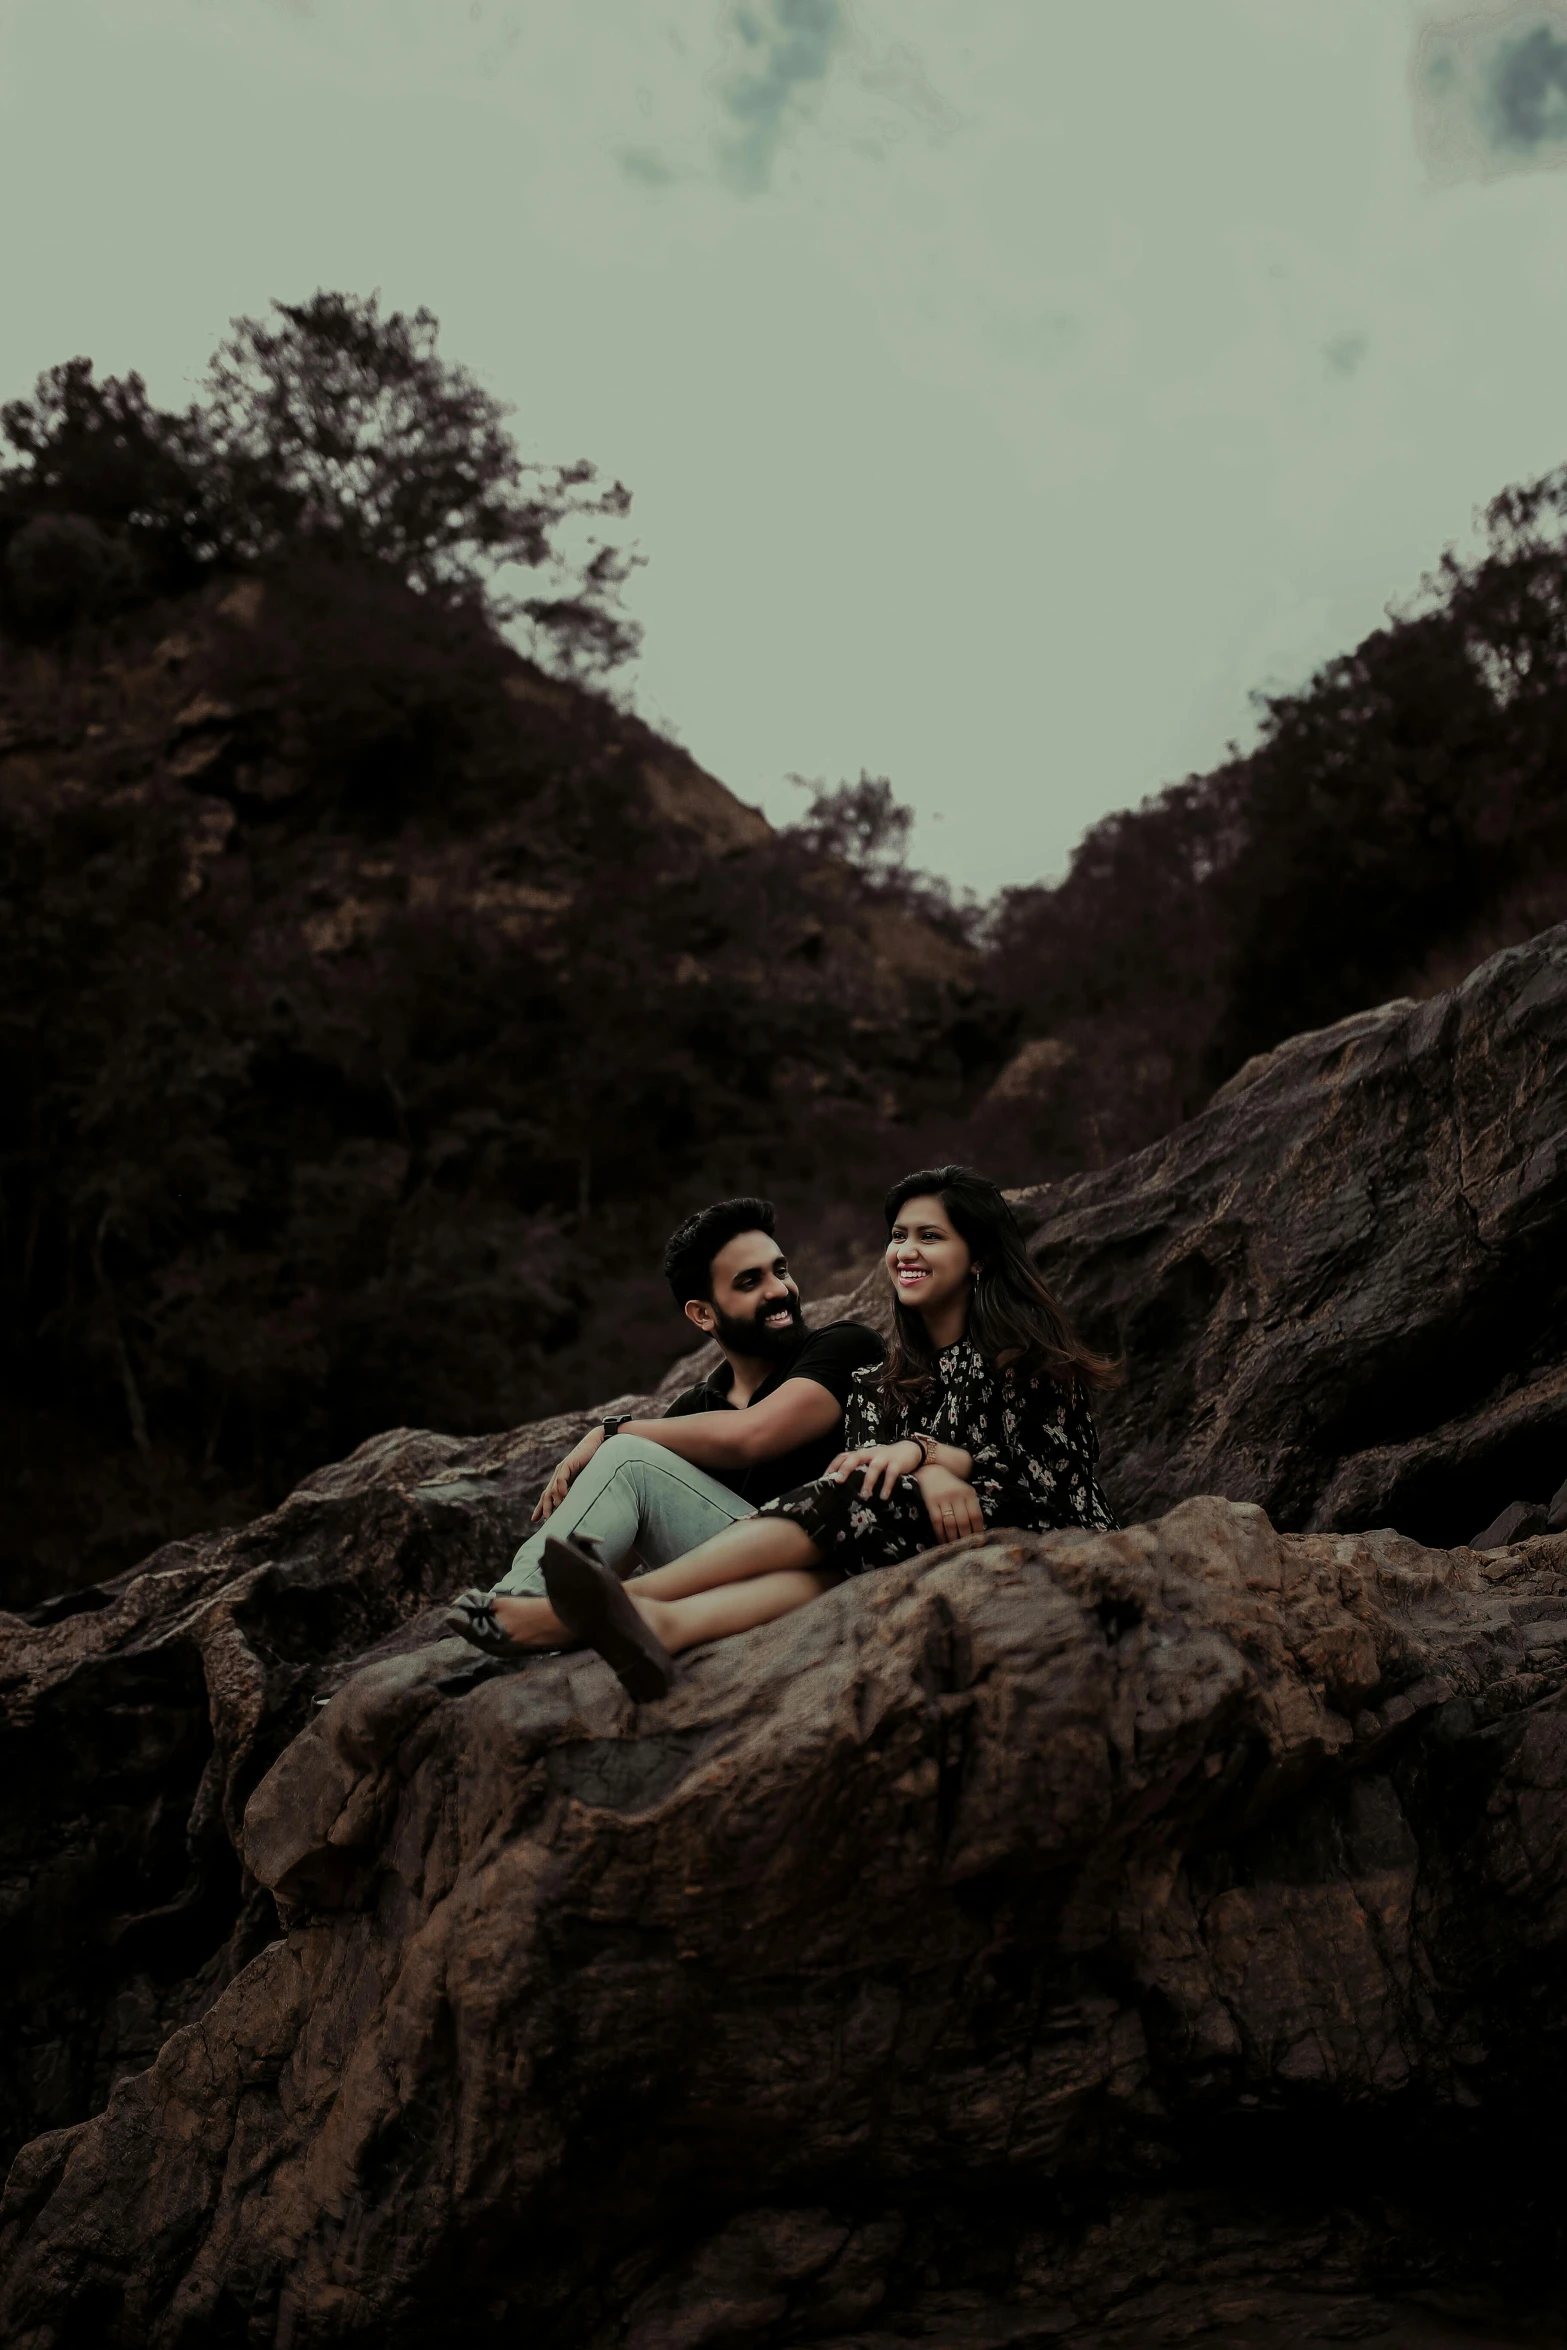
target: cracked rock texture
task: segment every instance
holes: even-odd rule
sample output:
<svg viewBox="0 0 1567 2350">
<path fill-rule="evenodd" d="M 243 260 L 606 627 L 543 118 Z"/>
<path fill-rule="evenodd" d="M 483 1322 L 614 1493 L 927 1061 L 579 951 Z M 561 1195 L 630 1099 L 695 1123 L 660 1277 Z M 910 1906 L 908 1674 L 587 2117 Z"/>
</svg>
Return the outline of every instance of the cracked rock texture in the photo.
<svg viewBox="0 0 1567 2350">
<path fill-rule="evenodd" d="M 1202 1115 L 1125 1162 L 1021 1197 L 1041 1265 L 1094 1330 L 1126 1355 L 1128 1382 L 1101 1414 L 1108 1489 L 1122 1517 L 1150 1516 L 1196 1491 L 1258 1501 L 1282 1527 L 1355 1529 L 1387 1523 L 1438 1545 L 1466 1540 L 1514 1499 L 1550 1497 L 1567 1468 L 1567 928 L 1560 927 L 1483 965 L 1451 994 L 1367 1013 L 1290 1041 L 1237 1074 Z"/>
<path fill-rule="evenodd" d="M 1453 1547 L 1519 1495 L 1551 1494 L 1567 1468 L 1567 930 L 1494 958 L 1451 996 L 1363 1015 L 1244 1070 L 1199 1120 L 1122 1165 L 1021 1196 L 1034 1247 L 1071 1304 L 1129 1365 L 1100 1422 L 1123 1536 L 991 1539 L 879 1576 L 685 1666 L 671 1699 L 637 1714 L 595 1659 L 498 1666 L 439 1636 L 440 1603 L 509 1558 L 543 1477 L 589 1414 L 476 1441 L 394 1430 L 241 1531 L 170 1546 L 118 1581 L 0 1622 L 7 1800 L 0 1829 L 0 2119 L 9 2152 L 1 2338 L 39 2345 L 503 2341 L 669 2350 L 810 2340 L 1097 2341 L 1528 2338 L 1519 2298 L 1560 2249 L 1534 2148 L 1561 2108 L 1564 1537 L 1480 1555 Z M 813 1314 L 883 1309 L 875 1287 Z"/>
<path fill-rule="evenodd" d="M 95 2110 L 121 2076 L 148 2064 L 173 2027 L 196 2015 L 276 1928 L 275 1906 L 243 1869 L 240 1825 L 249 1793 L 325 1692 L 367 1654 L 426 1641 L 452 1592 L 503 1572 L 545 1476 L 585 1424 L 576 1414 L 474 1442 L 396 1430 L 308 1480 L 275 1512 L 239 1531 L 170 1545 L 117 1581 L 48 1602 L 28 1619 L 0 1616 L 0 1760 L 8 1793 L 0 1820 L 0 2120 L 6 2160 L 21 2140 Z"/>
<path fill-rule="evenodd" d="M 782 1624 L 691 1658 L 666 1702 L 638 1711 L 591 1655 L 492 1669 L 449 1640 L 386 1658 L 347 1679 L 250 1795 L 244 1857 L 291 1922 L 90 2121 L 33 2141 L 14 2164 L 6 2196 L 5 2340 L 176 2343 L 530 2339 L 600 2345 L 842 2338 L 944 2287 L 922 2207 L 975 2204 L 990 2257 L 1003 2210 L 1015 2227 L 1004 2287 L 970 2295 L 969 2322 L 1088 2338 L 1126 2298 L 1127 2270 L 1094 2261 L 1078 2201 L 1108 2194 L 1112 2245 L 1134 2184 L 1178 2177 L 1214 2138 L 1320 2133 L 1347 2113 L 1405 2143 L 1483 2109 L 1501 2144 L 1560 2110 L 1567 1866 L 1567 1538 L 1496 1554 L 1432 1553 L 1399 1536 L 1278 1536 L 1257 1508 L 1201 1499 L 1123 1534 L 991 1537 L 849 1585 Z M 1237 2224 L 1198 2204 L 1202 2244 Z M 1340 2247 L 1353 2300 L 1368 2279 Z"/>
</svg>

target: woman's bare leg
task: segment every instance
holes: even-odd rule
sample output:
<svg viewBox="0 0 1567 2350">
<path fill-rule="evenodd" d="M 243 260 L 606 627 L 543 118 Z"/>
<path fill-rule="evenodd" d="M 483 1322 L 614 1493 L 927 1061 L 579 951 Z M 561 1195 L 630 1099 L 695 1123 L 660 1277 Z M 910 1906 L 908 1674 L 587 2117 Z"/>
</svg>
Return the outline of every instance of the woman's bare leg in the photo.
<svg viewBox="0 0 1567 2350">
<path fill-rule="evenodd" d="M 708 1588 L 675 1600 L 644 1597 L 644 1577 L 627 1593 L 670 1654 L 745 1631 L 774 1620 L 805 1605 L 841 1580 L 835 1573 L 797 1569 L 765 1572 Z"/>
<path fill-rule="evenodd" d="M 628 1588 L 636 1600 L 674 1601 L 779 1571 L 815 1567 L 821 1555 L 815 1543 L 793 1519 L 773 1514 L 755 1514 L 721 1530 L 679 1558 L 636 1579 Z"/>
<path fill-rule="evenodd" d="M 635 1579 L 627 1588 L 637 1600 L 674 1601 L 784 1571 L 813 1568 L 821 1556 L 815 1544 L 793 1519 L 763 1513 L 737 1521 L 680 1558 Z M 573 1636 L 562 1626 L 546 1598 L 496 1594 L 490 1604 L 502 1631 L 520 1647 L 572 1646 Z M 771 1619 L 766 1613 L 730 1627 L 737 1630 Z M 694 1636 L 703 1639 L 721 1636 L 707 1632 Z"/>
</svg>

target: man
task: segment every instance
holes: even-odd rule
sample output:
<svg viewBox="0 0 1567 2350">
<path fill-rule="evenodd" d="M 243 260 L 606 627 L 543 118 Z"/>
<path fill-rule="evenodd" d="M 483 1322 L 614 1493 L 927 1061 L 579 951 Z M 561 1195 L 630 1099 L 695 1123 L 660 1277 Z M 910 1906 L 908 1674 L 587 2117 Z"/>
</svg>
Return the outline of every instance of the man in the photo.
<svg viewBox="0 0 1567 2350">
<path fill-rule="evenodd" d="M 867 1325 L 845 1320 L 813 1332 L 804 1325 L 799 1292 L 777 1240 L 773 1204 L 757 1197 L 718 1202 L 683 1222 L 668 1242 L 663 1264 L 675 1301 L 698 1331 L 717 1340 L 725 1359 L 708 1378 L 680 1395 L 662 1419 L 609 1419 L 589 1431 L 557 1467 L 533 1514 L 540 1529 L 521 1545 L 486 1610 L 507 1643 L 534 1644 L 550 1636 L 541 1566 L 546 1535 L 588 1537 L 605 1563 L 618 1568 L 635 1552 L 645 1568 L 667 1564 L 777 1495 L 820 1477 L 841 1447 L 842 1418 L 853 1370 L 882 1359 L 882 1341 Z"/>
</svg>

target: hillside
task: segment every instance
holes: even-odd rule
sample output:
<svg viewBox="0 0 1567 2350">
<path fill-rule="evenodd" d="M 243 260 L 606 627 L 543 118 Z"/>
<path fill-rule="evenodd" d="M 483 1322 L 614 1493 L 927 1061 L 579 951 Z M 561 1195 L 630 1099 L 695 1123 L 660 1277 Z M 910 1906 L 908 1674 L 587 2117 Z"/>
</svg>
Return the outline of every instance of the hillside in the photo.
<svg viewBox="0 0 1567 2350">
<path fill-rule="evenodd" d="M 927 921 L 810 839 L 778 833 L 679 750 L 588 688 L 547 677 L 474 614 L 438 612 L 377 570 L 303 561 L 259 579 L 221 580 L 64 646 L 13 648 L 0 666 L 0 839 L 3 843 L 7 1427 L 0 1546 L 13 1598 L 112 1571 L 162 1538 L 259 1507 L 312 1465 L 393 1421 L 501 1428 L 574 1394 L 646 1380 L 673 1342 L 656 1260 L 665 1231 L 697 1194 L 761 1186 L 822 1211 L 863 1196 L 909 1146 L 891 1138 L 910 1098 L 959 1105 L 973 1051 L 973 954 L 955 928 Z"/>
</svg>

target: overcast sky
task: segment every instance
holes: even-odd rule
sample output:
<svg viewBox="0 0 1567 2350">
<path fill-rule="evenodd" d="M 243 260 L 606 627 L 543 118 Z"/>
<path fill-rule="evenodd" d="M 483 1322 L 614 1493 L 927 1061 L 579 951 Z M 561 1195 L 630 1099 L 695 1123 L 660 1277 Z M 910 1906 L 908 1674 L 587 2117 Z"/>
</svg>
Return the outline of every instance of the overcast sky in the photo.
<svg viewBox="0 0 1567 2350">
<path fill-rule="evenodd" d="M 1567 461 L 1567 7 L 1430 10 L 1403 0 L 449 0 L 0 0 L 0 395 L 79 351 L 182 405 L 231 316 L 328 286 L 436 310 L 444 348 L 513 404 L 524 450 L 546 460 L 588 455 L 631 487 L 640 549 L 638 706 L 744 796 L 787 818 L 802 805 L 786 778 L 884 773 L 919 812 L 916 854 L 975 888 L 1058 873 L 1088 822 L 1216 760 L 1249 726 L 1249 688 L 1291 686 L 1377 623 L 1502 485 Z"/>
</svg>

